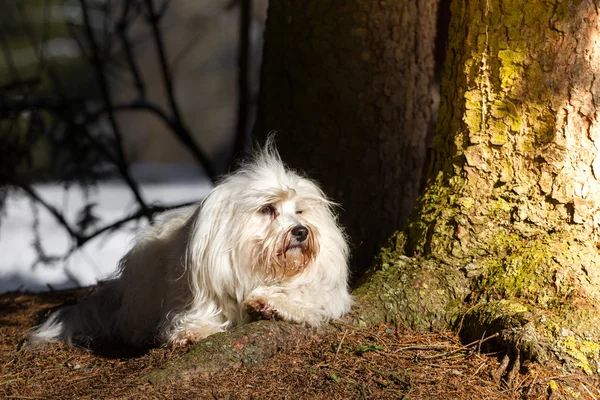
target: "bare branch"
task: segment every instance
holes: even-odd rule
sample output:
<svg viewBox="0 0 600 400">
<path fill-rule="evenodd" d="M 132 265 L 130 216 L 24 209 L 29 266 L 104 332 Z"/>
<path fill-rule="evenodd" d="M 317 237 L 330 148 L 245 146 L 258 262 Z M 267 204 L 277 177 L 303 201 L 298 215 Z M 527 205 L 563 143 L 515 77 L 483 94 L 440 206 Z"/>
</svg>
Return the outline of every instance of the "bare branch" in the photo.
<svg viewBox="0 0 600 400">
<path fill-rule="evenodd" d="M 246 137 L 248 130 L 248 125 L 249 87 L 250 43 L 251 14 L 252 6 L 252 0 L 241 0 L 239 4 L 240 8 L 238 64 L 238 99 L 236 136 L 234 146 L 234 150 L 232 159 L 234 160 L 240 156 L 245 152 L 246 144 Z"/>
<path fill-rule="evenodd" d="M 171 110 L 173 116 L 172 123 L 179 128 L 172 132 L 190 151 L 199 164 L 202 165 L 210 179 L 215 183 L 217 175 L 216 170 L 205 153 L 199 147 L 185 126 L 175 98 L 173 81 L 171 72 L 168 65 L 165 48 L 159 26 L 159 22 L 162 15 L 166 9 L 167 2 L 163 3 L 163 7 L 158 12 L 155 10 L 153 0 L 144 0 L 147 13 L 147 19 L 151 29 L 154 42 L 157 51 L 160 68 L 165 91 Z"/>
<path fill-rule="evenodd" d="M 109 231 L 117 230 L 127 223 L 139 219 L 144 216 L 144 210 L 138 209 L 137 211 L 123 218 L 106 225 L 104 227 L 100 228 L 89 234 L 82 236 L 78 244 L 80 246 L 100 235 Z M 186 202 L 177 204 L 169 205 L 154 204 L 149 206 L 148 210 L 154 215 L 168 211 L 191 206 L 198 202 Z"/>
<path fill-rule="evenodd" d="M 19 83 L 23 81 L 15 65 L 11 50 L 7 40 L 2 30 L 0 30 L 0 46 L 7 68 L 12 76 L 12 80 Z"/>
<path fill-rule="evenodd" d="M 21 182 L 10 182 L 14 185 L 18 187 L 26 193 L 41 205 L 54 216 L 56 220 L 60 223 L 69 234 L 73 238 L 78 242 L 80 240 L 80 236 L 78 232 L 71 226 L 65 218 L 63 214 L 52 205 L 47 202 L 39 195 L 35 189 L 29 185 L 25 184 Z"/>
<path fill-rule="evenodd" d="M 128 21 L 129 14 L 131 7 L 132 0 L 127 0 L 123 6 L 121 16 L 116 25 L 116 31 L 119 37 L 126 59 L 130 72 L 134 80 L 136 89 L 138 90 L 139 98 L 144 100 L 146 97 L 145 83 L 142 80 L 140 71 L 133 55 L 133 51 L 130 40 L 127 35 Z"/>
<path fill-rule="evenodd" d="M 72 239 L 72 245 L 64 256 L 47 256 L 41 246 L 36 247 L 39 262 L 50 262 L 68 257 L 86 243 L 99 236 L 122 228 L 131 222 L 146 218 L 152 223 L 152 219 L 157 213 L 194 204 L 188 203 L 170 205 L 145 203 L 137 182 L 131 176 L 124 148 L 124 137 L 117 120 L 118 113 L 129 111 L 144 111 L 158 118 L 168 129 L 190 152 L 212 181 L 216 181 L 216 171 L 210 160 L 197 143 L 185 123 L 176 99 L 173 72 L 168 62 L 166 49 L 160 26 L 161 19 L 167 11 L 170 1 L 142 0 L 126 0 L 98 3 L 98 7 L 89 0 L 78 0 L 83 18 L 82 23 L 66 23 L 72 39 L 78 44 L 81 56 L 92 67 L 99 96 L 92 100 L 71 94 L 69 85 L 63 87 L 57 67 L 45 52 L 45 44 L 50 36 L 51 0 L 44 0 L 41 30 L 29 20 L 28 8 L 19 3 L 17 9 L 26 39 L 34 52 L 37 64 L 35 77 L 24 79 L 14 60 L 7 32 L 0 29 L 0 57 L 3 57 L 10 82 L 2 82 L 0 88 L 0 120 L 3 124 L 5 147 L 10 149 L 8 161 L 2 165 L 1 180 L 8 183 L 6 187 L 22 191 L 41 209 L 46 209 Z M 32 150 L 40 143 L 48 154 L 48 164 L 43 164 L 51 173 L 42 177 L 59 175 L 65 182 L 94 183 L 106 171 L 112 172 L 116 169 L 131 191 L 136 201 L 136 209 L 130 214 L 111 222 L 93 219 L 89 198 L 79 214 L 92 219 L 85 223 L 70 222 L 65 213 L 67 204 L 62 209 L 46 201 L 24 175 L 17 171 L 20 165 L 28 166 L 24 174 L 35 168 Z M 163 107 L 148 100 L 146 85 L 139 60 L 135 53 L 135 40 L 131 37 L 132 24 L 144 17 L 151 34 L 145 38 L 155 47 L 161 79 L 168 105 Z M 241 2 L 238 89 L 240 93 L 238 104 L 238 133 L 241 149 L 248 122 L 247 112 L 249 85 L 250 41 L 249 37 L 251 0 Z M 134 85 L 137 94 L 131 102 L 113 103 L 110 80 L 113 68 Z M 52 85 L 51 94 L 42 91 L 49 78 Z M 98 26 L 92 18 L 95 11 L 102 14 Z M 108 122 L 110 135 L 103 134 L 104 122 Z M 118 6 L 118 14 L 110 13 Z M 102 166 L 101 173 L 96 171 L 98 165 Z"/>
</svg>

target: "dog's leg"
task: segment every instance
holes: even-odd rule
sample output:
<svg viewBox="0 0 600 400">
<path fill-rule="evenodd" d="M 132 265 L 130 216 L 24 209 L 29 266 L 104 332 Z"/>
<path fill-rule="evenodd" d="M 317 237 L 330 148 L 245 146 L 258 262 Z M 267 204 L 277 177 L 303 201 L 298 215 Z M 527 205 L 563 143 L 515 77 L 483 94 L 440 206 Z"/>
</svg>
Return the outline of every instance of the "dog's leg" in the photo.
<svg viewBox="0 0 600 400">
<path fill-rule="evenodd" d="M 180 346 L 199 341 L 213 334 L 224 331 L 228 328 L 230 324 L 221 313 L 214 313 L 206 309 L 199 309 L 194 312 L 188 311 L 173 315 L 164 322 L 158 334 L 158 341 L 163 344 L 176 346 Z"/>
<path fill-rule="evenodd" d="M 332 289 L 310 287 L 306 286 L 291 288 L 271 286 L 273 287 L 261 287 L 254 290 L 245 300 L 243 306 L 246 312 L 252 320 L 261 319 L 277 319 L 299 323 L 305 323 L 312 326 L 318 326 L 332 319 L 340 318 L 344 314 L 349 311 L 352 301 L 350 296 L 344 288 L 330 288 Z"/>
<path fill-rule="evenodd" d="M 184 346 L 193 343 L 197 342 L 211 335 L 216 333 L 223 332 L 224 329 L 214 326 L 205 325 L 207 326 L 198 326 L 190 327 L 186 329 L 178 330 L 171 332 L 166 340 L 166 344 L 173 346 Z"/>
</svg>

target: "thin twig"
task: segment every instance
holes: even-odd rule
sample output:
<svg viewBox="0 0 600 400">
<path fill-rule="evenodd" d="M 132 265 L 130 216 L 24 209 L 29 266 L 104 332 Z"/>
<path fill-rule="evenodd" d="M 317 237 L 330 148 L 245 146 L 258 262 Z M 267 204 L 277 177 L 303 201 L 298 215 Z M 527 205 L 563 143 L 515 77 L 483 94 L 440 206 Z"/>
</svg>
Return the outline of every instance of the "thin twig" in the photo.
<svg viewBox="0 0 600 400">
<path fill-rule="evenodd" d="M 246 142 L 246 138 L 248 127 L 249 89 L 250 43 L 251 14 L 252 6 L 252 0 L 241 0 L 239 3 L 240 8 L 239 13 L 240 18 L 239 27 L 238 52 L 238 80 L 237 126 L 232 161 L 239 157 L 245 152 Z"/>
<path fill-rule="evenodd" d="M 143 216 L 144 216 L 144 210 L 139 209 L 128 216 L 113 222 L 100 228 L 89 234 L 81 236 L 78 245 L 80 246 L 100 235 L 108 231 L 114 230 L 131 221 L 136 220 Z M 196 202 L 187 202 L 183 203 L 170 205 L 150 205 L 147 210 L 153 215 L 172 210 L 187 207 L 198 203 Z"/>
<path fill-rule="evenodd" d="M 334 325 L 338 325 L 342 326 L 355 330 L 359 330 L 360 328 L 354 326 L 343 322 L 341 321 L 330 321 L 330 323 Z"/>
<path fill-rule="evenodd" d="M 43 81 L 42 76 L 24 80 L 20 76 L 4 33 L 0 29 L 0 50 L 13 81 L 0 87 L 0 118 L 8 121 L 6 132 L 13 136 L 11 128 L 24 111 L 37 116 L 42 113 L 51 114 L 54 127 L 63 126 L 66 134 L 51 128 L 50 136 L 56 149 L 79 144 L 94 149 L 93 155 L 116 166 L 137 200 L 138 208 L 131 214 L 95 229 L 99 224 L 88 227 L 95 230 L 87 234 L 86 229 L 68 221 L 64 211 L 43 199 L 32 185 L 15 181 L 11 174 L 7 175 L 9 184 L 22 190 L 35 202 L 45 208 L 73 239 L 73 244 L 65 258 L 89 241 L 105 233 L 121 228 L 129 222 L 147 217 L 150 221 L 155 214 L 172 209 L 187 206 L 195 203 L 187 203 L 171 205 L 147 205 L 143 199 L 137 182 L 131 177 L 123 146 L 123 136 L 116 119 L 117 113 L 130 110 L 144 110 L 158 117 L 186 146 L 204 168 L 210 178 L 214 181 L 216 176 L 212 165 L 195 144 L 190 132 L 184 125 L 174 95 L 172 75 L 166 62 L 165 50 L 158 22 L 167 9 L 168 2 L 164 2 L 155 10 L 148 1 L 145 7 L 141 0 L 124 0 L 122 12 L 118 21 L 115 34 L 119 35 L 126 60 L 123 66 L 129 69 L 138 92 L 138 98 L 130 103 L 112 104 L 108 75 L 111 60 L 106 59 L 108 46 L 103 47 L 111 38 L 106 36 L 104 41 L 91 25 L 90 17 L 91 3 L 85 0 L 79 0 L 83 19 L 82 32 L 72 24 L 67 24 L 73 38 L 79 46 L 82 56 L 89 61 L 96 75 L 95 81 L 100 91 L 101 107 L 94 112 L 85 100 L 68 96 L 54 67 L 44 55 L 44 43 L 48 36 L 50 13 L 49 0 L 44 0 L 43 24 L 41 38 L 29 23 L 25 7 L 18 6 L 26 35 L 37 56 L 39 74 L 47 73 L 54 87 L 51 95 L 30 95 L 37 85 Z M 145 12 L 143 7 L 147 8 L 154 41 L 157 48 L 172 113 L 145 99 L 145 84 L 133 51 L 133 42 L 127 34 L 131 21 Z M 100 117 L 107 118 L 113 134 L 107 137 L 95 135 Z M 104 15 L 104 34 L 109 31 L 109 4 L 105 3 L 100 7 Z M 28 134 L 34 130 L 34 120 L 30 117 Z M 47 129 L 44 123 L 36 129 L 47 134 Z M 16 96 L 6 92 L 19 90 Z"/>
<path fill-rule="evenodd" d="M 346 336 L 348 332 L 348 330 L 345 330 L 341 340 L 338 346 L 334 357 L 333 361 L 334 363 L 337 358 L 338 354 L 340 350 Z"/>
<path fill-rule="evenodd" d="M 472 375 L 472 376 L 476 376 L 483 367 L 487 365 L 487 362 L 485 361 L 483 362 L 482 362 L 476 370 Z"/>
<path fill-rule="evenodd" d="M 598 399 L 595 395 L 594 397 L 594 393 L 590 392 L 590 391 L 582 382 L 581 385 L 585 391 L 586 391 L 588 395 L 589 394 L 592 399 L 593 400 L 598 400 Z"/>
<path fill-rule="evenodd" d="M 45 201 L 32 187 L 26 184 L 19 182 L 11 182 L 16 186 L 23 190 L 25 192 L 33 199 L 40 204 L 49 211 L 62 226 L 66 229 L 70 236 L 74 238 L 77 242 L 79 240 L 80 236 L 70 225 L 66 220 L 63 214 L 59 211 L 53 206 Z"/>
<path fill-rule="evenodd" d="M 420 350 L 426 351 L 431 350 L 445 350 L 452 347 L 453 346 L 447 345 L 412 345 L 410 346 L 406 346 L 395 350 L 394 352 L 397 353 L 405 351 Z"/>
<path fill-rule="evenodd" d="M 441 357 L 447 357 L 462 351 L 464 351 L 475 345 L 477 345 L 481 343 L 497 337 L 499 336 L 499 333 L 496 333 L 492 335 L 472 342 L 450 352 L 436 355 L 422 357 L 425 359 L 429 359 Z"/>
<path fill-rule="evenodd" d="M 182 116 L 175 98 L 173 80 L 172 75 L 167 62 L 167 58 L 162 36 L 159 26 L 159 22 L 166 8 L 166 2 L 163 8 L 159 13 L 154 9 L 154 0 L 145 0 L 145 6 L 148 14 L 147 19 L 151 29 L 152 35 L 157 52 L 160 69 L 165 92 L 172 114 L 172 123 L 179 128 L 172 131 L 175 135 L 190 151 L 199 164 L 203 167 L 210 179 L 215 183 L 217 176 L 216 170 L 209 159 L 200 148 L 184 124 Z"/>
<path fill-rule="evenodd" d="M 44 200 L 31 186 L 21 183 L 13 182 L 14 185 L 20 188 L 52 214 L 58 223 L 66 230 L 76 243 L 68 252 L 67 256 L 71 254 L 78 248 L 82 246 L 87 242 L 108 231 L 119 229 L 120 227 L 129 222 L 140 218 L 145 215 L 145 211 L 140 208 L 132 214 L 97 229 L 93 232 L 89 234 L 84 234 L 83 231 L 77 230 L 71 226 L 62 213 L 49 203 Z M 153 215 L 164 212 L 197 204 L 197 202 L 187 202 L 183 203 L 168 205 L 163 205 L 157 204 L 149 206 L 147 209 Z"/>
<path fill-rule="evenodd" d="M 484 337 L 485 337 L 486 332 L 484 329 L 484 332 L 483 332 L 478 344 L 477 351 L 477 353 L 481 353 L 481 345 L 483 342 Z"/>
<path fill-rule="evenodd" d="M 130 41 L 127 35 L 129 13 L 132 0 L 126 0 L 122 11 L 121 16 L 116 25 L 116 31 L 120 39 L 126 59 L 129 70 L 134 80 L 137 91 L 140 99 L 146 99 L 146 94 L 145 85 L 141 77 L 141 74 L 139 68 L 133 55 L 133 50 Z"/>
</svg>

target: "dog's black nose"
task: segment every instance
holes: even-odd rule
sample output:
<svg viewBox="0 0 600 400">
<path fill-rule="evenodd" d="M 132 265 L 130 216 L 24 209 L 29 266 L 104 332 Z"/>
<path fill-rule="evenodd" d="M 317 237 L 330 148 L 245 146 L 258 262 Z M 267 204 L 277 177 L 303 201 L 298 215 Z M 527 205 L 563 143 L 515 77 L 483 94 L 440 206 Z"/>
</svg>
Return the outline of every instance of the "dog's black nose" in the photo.
<svg viewBox="0 0 600 400">
<path fill-rule="evenodd" d="M 295 227 L 294 227 L 291 232 L 297 241 L 301 242 L 305 241 L 308 235 L 308 230 L 305 226 L 299 225 Z"/>
</svg>

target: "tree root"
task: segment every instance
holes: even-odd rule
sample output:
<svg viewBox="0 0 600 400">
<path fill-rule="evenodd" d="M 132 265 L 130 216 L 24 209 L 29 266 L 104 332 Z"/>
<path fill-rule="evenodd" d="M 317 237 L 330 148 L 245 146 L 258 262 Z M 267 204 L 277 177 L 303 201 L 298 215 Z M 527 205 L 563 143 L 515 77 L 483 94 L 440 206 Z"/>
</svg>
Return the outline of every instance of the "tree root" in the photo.
<svg viewBox="0 0 600 400">
<path fill-rule="evenodd" d="M 169 362 L 159 369 L 154 370 L 140 378 L 140 382 L 155 384 L 166 383 L 178 379 L 185 379 L 198 374 L 205 374 L 243 366 L 252 366 L 260 364 L 280 351 L 293 348 L 308 340 L 314 334 L 314 330 L 298 325 L 273 321 L 260 321 L 248 324 L 227 332 L 218 333 L 207 338 L 194 345 L 185 355 Z"/>
<path fill-rule="evenodd" d="M 519 303 L 503 300 L 473 307 L 463 317 L 460 335 L 463 340 L 468 340 L 485 335 L 496 333 L 497 337 L 494 341 L 489 341 L 488 350 L 494 350 L 501 349 L 506 351 L 500 365 L 493 375 L 497 383 L 504 383 L 509 387 L 513 387 L 519 372 L 523 366 L 532 361 L 543 361 L 546 357 L 546 353 L 538 338 L 532 315 L 527 308 Z"/>
<path fill-rule="evenodd" d="M 358 306 L 353 309 L 354 314 L 358 314 L 358 318 L 365 322 L 373 324 L 384 322 L 399 322 L 410 329 L 421 330 L 437 330 L 450 328 L 464 307 L 464 300 L 469 292 L 469 282 L 462 272 L 449 265 L 439 265 L 435 262 L 400 256 L 392 265 L 387 263 L 370 270 L 362 285 L 353 292 L 358 301 Z"/>
<path fill-rule="evenodd" d="M 496 383 L 499 384 L 502 382 L 506 383 L 508 387 L 512 388 L 514 386 L 515 380 L 521 368 L 521 354 L 519 348 L 513 347 L 507 351 L 502 360 L 500 365 L 492 375 Z"/>
</svg>

